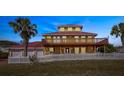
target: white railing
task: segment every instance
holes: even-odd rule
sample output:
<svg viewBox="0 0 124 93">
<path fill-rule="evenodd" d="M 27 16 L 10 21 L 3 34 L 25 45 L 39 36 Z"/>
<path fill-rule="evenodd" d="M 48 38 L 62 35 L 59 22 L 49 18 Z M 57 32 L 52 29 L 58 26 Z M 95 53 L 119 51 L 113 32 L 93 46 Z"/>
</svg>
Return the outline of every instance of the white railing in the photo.
<svg viewBox="0 0 124 93">
<path fill-rule="evenodd" d="M 48 39 L 42 40 L 47 44 L 71 44 L 80 43 L 91 44 L 95 44 L 102 41 L 106 40 L 108 38 L 83 38 L 81 39 Z"/>
<path fill-rule="evenodd" d="M 124 53 L 86 53 L 84 54 L 56 54 L 46 55 L 42 55 L 37 57 L 38 62 L 51 62 L 54 61 L 52 62 L 56 61 L 71 60 L 124 60 Z M 30 61 L 29 57 L 9 57 L 8 59 L 8 63 L 30 63 Z"/>
</svg>

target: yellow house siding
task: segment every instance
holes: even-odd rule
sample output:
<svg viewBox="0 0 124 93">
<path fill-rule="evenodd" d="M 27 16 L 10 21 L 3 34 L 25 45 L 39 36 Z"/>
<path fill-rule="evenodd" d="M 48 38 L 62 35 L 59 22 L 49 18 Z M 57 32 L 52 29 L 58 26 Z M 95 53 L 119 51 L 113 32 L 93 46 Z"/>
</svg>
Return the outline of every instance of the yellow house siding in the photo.
<svg viewBox="0 0 124 93">
<path fill-rule="evenodd" d="M 75 47 L 75 54 L 79 54 L 79 47 Z"/>
<path fill-rule="evenodd" d="M 81 47 L 81 53 L 86 53 L 86 47 Z"/>
</svg>

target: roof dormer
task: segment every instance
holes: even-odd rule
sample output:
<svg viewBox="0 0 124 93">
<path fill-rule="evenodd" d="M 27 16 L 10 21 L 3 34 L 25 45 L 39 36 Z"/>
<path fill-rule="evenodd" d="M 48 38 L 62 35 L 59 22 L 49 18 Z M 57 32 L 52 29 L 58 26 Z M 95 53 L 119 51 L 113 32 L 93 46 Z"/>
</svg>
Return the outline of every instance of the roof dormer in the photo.
<svg viewBox="0 0 124 93">
<path fill-rule="evenodd" d="M 58 26 L 59 31 L 82 31 L 83 26 L 79 25 L 72 25 L 68 24 L 70 25 L 62 25 Z"/>
</svg>

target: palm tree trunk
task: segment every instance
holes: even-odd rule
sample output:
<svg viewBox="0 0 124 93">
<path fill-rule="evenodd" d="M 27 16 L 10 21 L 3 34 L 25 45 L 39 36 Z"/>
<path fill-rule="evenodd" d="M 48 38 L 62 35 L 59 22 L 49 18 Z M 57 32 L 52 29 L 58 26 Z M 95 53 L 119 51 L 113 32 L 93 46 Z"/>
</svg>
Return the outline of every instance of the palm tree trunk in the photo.
<svg viewBox="0 0 124 93">
<path fill-rule="evenodd" d="M 122 46 L 124 49 L 124 33 L 122 33 L 121 38 Z"/>
<path fill-rule="evenodd" d="M 27 57 L 28 51 L 28 40 L 24 40 L 24 56 Z"/>
</svg>

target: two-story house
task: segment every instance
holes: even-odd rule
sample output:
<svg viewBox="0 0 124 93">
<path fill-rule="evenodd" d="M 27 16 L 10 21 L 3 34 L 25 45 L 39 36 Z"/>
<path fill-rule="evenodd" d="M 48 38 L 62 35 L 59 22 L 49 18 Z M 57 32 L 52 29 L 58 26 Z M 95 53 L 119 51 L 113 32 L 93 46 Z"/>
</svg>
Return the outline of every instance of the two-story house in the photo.
<svg viewBox="0 0 124 93">
<path fill-rule="evenodd" d="M 100 46 L 106 46 L 108 43 L 108 39 L 106 38 L 94 38 L 98 35 L 94 33 L 91 33 L 82 31 L 83 27 L 84 26 L 78 25 L 61 25 L 59 26 L 58 27 L 58 32 L 54 32 L 42 35 L 44 36 L 44 38 L 41 42 L 37 42 L 29 43 L 28 50 L 28 56 L 35 54 L 40 57 L 41 56 L 45 54 L 52 54 L 50 53 L 57 54 L 64 54 L 71 53 L 75 54 L 84 53 L 93 53 L 97 52 L 97 48 Z M 16 46 L 12 46 L 9 50 L 10 56 L 15 57 L 22 57 L 24 52 L 24 45 L 14 45 Z"/>
<path fill-rule="evenodd" d="M 45 34 L 43 35 L 44 37 L 43 41 L 44 49 L 44 53 L 46 54 L 53 53 L 58 54 L 73 53 L 77 54 L 82 53 L 92 53 L 96 52 L 98 47 L 101 46 L 106 46 L 108 43 L 108 39 L 106 38 L 94 38 L 98 35 L 95 33 L 86 32 L 82 31 L 83 27 L 82 25 L 72 25 L 68 24 L 70 25 L 62 25 L 58 26 L 58 32 L 54 32 Z"/>
</svg>

